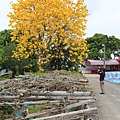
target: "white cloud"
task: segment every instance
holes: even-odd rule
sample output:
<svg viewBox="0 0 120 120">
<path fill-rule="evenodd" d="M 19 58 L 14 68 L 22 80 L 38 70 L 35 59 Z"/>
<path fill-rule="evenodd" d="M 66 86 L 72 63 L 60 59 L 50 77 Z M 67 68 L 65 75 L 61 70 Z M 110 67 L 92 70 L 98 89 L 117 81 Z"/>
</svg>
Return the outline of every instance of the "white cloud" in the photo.
<svg viewBox="0 0 120 120">
<path fill-rule="evenodd" d="M 6 23 L 8 23 L 8 19 L 6 15 L 7 15 L 7 13 L 9 9 L 9 5 L 7 1 L 4 2 L 4 4 L 3 4 L 3 1 L 0 1 L 0 15 L 1 17 L 0 17 L 0 29 L 2 30 L 3 28 L 7 28 L 7 24 Z M 4 5 L 4 6 L 3 6 Z"/>
<path fill-rule="evenodd" d="M 100 33 L 105 34 L 109 36 L 114 35 L 116 37 L 120 38 L 120 22 L 119 24 L 120 18 L 120 9 L 119 4 L 120 6 L 120 1 L 118 0 L 92 0 L 92 2 L 89 0 L 85 0 L 85 1 L 88 6 L 89 13 L 92 15 L 88 16 L 87 30 L 86 31 L 87 33 L 86 37 L 90 37 L 92 36 L 96 33 Z"/>
<path fill-rule="evenodd" d="M 0 20 L 0 31 L 6 29 L 10 28 L 8 27 L 9 21 L 9 17 L 8 19 L 7 15 L 9 12 L 10 10 L 11 12 L 11 7 L 10 3 L 11 1 L 16 2 L 16 0 L 3 0 L 5 1 L 0 0 L 0 17 L 1 15 Z"/>
</svg>

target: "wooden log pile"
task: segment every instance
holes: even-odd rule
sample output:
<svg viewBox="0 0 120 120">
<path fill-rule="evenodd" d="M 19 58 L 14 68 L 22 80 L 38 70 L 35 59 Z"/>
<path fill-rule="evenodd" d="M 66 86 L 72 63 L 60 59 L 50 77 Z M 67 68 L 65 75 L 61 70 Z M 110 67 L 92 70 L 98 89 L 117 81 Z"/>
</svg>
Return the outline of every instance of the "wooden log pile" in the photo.
<svg viewBox="0 0 120 120">
<path fill-rule="evenodd" d="M 31 118 L 35 120 L 57 120 L 55 119 L 62 120 L 83 120 L 87 117 L 85 116 L 90 116 L 94 114 L 97 115 L 97 108 L 93 108 L 92 109 L 91 104 L 96 101 L 94 96 L 92 96 L 91 92 L 88 88 L 89 84 L 89 81 L 83 76 L 78 75 L 74 75 L 70 73 L 65 73 L 57 71 L 58 72 L 51 72 L 47 74 L 43 77 L 44 76 L 37 76 L 35 77 L 26 75 L 22 76 L 19 76 L 13 79 L 11 79 L 5 80 L 0 82 L 0 106 L 4 107 L 5 106 L 10 106 L 14 109 L 13 110 L 12 114 L 6 116 L 5 120 L 26 120 Z M 43 109 L 34 113 L 29 113 L 28 106 L 32 106 L 30 105 L 45 105 L 45 109 Z M 85 106 L 89 106 L 89 108 L 87 107 Z"/>
</svg>

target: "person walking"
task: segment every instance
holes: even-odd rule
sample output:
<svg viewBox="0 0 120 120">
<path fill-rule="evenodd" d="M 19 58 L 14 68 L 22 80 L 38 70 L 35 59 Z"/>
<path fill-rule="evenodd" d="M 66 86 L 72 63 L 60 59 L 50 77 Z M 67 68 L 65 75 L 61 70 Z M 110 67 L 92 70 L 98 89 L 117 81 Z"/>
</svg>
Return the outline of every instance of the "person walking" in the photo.
<svg viewBox="0 0 120 120">
<path fill-rule="evenodd" d="M 101 93 L 99 94 L 105 94 L 104 91 L 104 83 L 105 73 L 105 69 L 101 69 L 100 66 L 97 71 L 97 73 L 100 75 L 99 79 L 100 83 Z"/>
</svg>

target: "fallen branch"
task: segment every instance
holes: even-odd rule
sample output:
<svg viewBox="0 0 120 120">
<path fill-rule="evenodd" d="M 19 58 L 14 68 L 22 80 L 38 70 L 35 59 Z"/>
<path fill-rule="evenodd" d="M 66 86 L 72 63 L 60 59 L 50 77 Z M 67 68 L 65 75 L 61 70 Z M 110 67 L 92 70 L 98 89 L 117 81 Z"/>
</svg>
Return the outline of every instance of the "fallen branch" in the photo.
<svg viewBox="0 0 120 120">
<path fill-rule="evenodd" d="M 33 119 L 36 120 L 53 120 L 57 119 L 62 120 L 69 120 L 70 118 L 75 116 L 76 115 L 82 116 L 81 115 L 81 114 L 85 114 L 83 115 L 88 114 L 94 113 L 95 115 L 97 112 L 97 108 L 89 108 L 91 109 L 87 109 L 75 111 L 66 113 L 63 113 L 51 116 L 41 118 Z"/>
<path fill-rule="evenodd" d="M 31 101 L 30 102 L 26 102 L 22 103 L 18 102 L 11 102 L 13 103 L 9 102 L 0 103 L 0 106 L 10 106 L 13 105 L 11 106 L 19 105 L 23 105 L 27 104 L 34 105 L 38 105 L 50 103 L 58 103 L 60 101 L 39 101 L 35 102 Z"/>
<path fill-rule="evenodd" d="M 44 96 L 47 94 L 49 94 L 51 96 L 90 96 L 91 93 L 89 92 L 73 91 L 75 92 L 63 91 L 31 91 L 30 93 L 30 90 L 15 90 L 14 92 L 17 94 L 22 93 L 26 93 L 28 95 Z M 6 90 L 0 92 L 1 95 L 5 94 L 9 95 L 12 93 L 8 90 L 4 91 Z"/>
<path fill-rule="evenodd" d="M 29 101 L 30 101 L 33 100 L 31 101 L 38 100 L 60 100 L 64 98 L 65 97 L 59 96 L 32 96 L 28 97 L 22 97 L 25 99 Z M 96 99 L 95 97 L 89 96 L 84 96 L 86 97 L 83 96 L 81 97 L 69 96 L 66 98 L 69 100 L 83 100 Z M 0 100 L 12 100 L 17 99 L 20 97 L 18 96 L 0 96 Z"/>
<path fill-rule="evenodd" d="M 94 100 L 85 100 L 87 101 L 83 101 L 76 103 L 71 104 L 66 106 L 65 108 L 68 109 L 74 108 L 80 106 L 84 106 L 82 105 L 88 104 L 96 101 Z"/>
</svg>

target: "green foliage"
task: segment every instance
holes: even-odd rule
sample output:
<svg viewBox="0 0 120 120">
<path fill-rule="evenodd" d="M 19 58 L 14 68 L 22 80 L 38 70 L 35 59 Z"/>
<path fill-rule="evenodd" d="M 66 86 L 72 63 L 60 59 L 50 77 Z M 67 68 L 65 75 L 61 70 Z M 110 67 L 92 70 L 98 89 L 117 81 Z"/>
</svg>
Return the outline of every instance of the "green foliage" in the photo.
<svg viewBox="0 0 120 120">
<path fill-rule="evenodd" d="M 106 47 L 110 47 L 111 50 L 113 55 L 116 57 L 116 56 L 120 57 L 120 39 L 119 39 L 114 36 L 110 36 L 109 39 L 109 43 L 110 45 Z"/>
<path fill-rule="evenodd" d="M 5 31 L 1 31 L 0 34 L 0 68 L 2 68 L 1 64 L 5 61 L 6 61 L 6 58 L 4 58 L 4 51 L 6 47 L 9 43 L 11 41 L 10 36 L 10 34 L 11 30 L 3 30 Z"/>
<path fill-rule="evenodd" d="M 3 120 L 8 116 L 12 114 L 14 110 L 11 106 L 0 106 L 0 111 L 2 111 L 2 113 L 0 113 L 0 119 Z"/>
<path fill-rule="evenodd" d="M 88 49 L 90 50 L 88 55 L 88 59 L 94 59 L 96 60 L 103 59 L 104 54 L 103 43 L 105 46 L 105 52 L 106 58 L 104 59 L 111 59 L 111 54 L 113 54 L 115 56 L 120 56 L 119 49 L 120 51 L 120 39 L 116 38 L 113 36 L 108 37 L 107 35 L 101 34 L 96 34 L 92 37 L 90 37 L 86 39 L 86 40 L 88 44 Z"/>
<path fill-rule="evenodd" d="M 46 73 L 44 72 L 38 71 L 36 72 L 29 72 L 26 74 L 33 76 L 42 76 L 42 77 L 46 76 Z"/>
<path fill-rule="evenodd" d="M 77 71 L 71 70 L 73 71 L 68 71 L 64 69 L 60 70 L 60 72 L 66 73 L 79 75 L 83 76 L 82 73 L 81 73 Z"/>
<path fill-rule="evenodd" d="M 41 110 L 47 109 L 47 107 L 44 103 L 43 105 L 30 105 L 27 107 L 29 112 L 29 113 L 33 113 L 43 111 Z"/>
<path fill-rule="evenodd" d="M 10 74 L 6 74 L 7 75 L 0 76 L 0 81 L 7 79 L 11 79 L 12 78 L 12 74 L 10 70 Z M 9 73 L 9 71 L 7 72 Z"/>
<path fill-rule="evenodd" d="M 17 58 L 12 58 L 13 52 L 11 51 L 15 50 L 16 45 L 17 43 L 13 41 L 11 41 L 11 37 L 13 36 L 10 35 L 12 30 L 4 30 L 0 32 L 0 69 L 7 68 L 8 68 L 14 72 L 11 73 L 13 73 L 12 77 L 16 76 L 14 75 L 24 74 L 25 68 L 25 66 L 31 63 L 33 63 L 33 67 L 31 68 L 26 69 L 29 71 L 31 71 L 28 69 L 30 69 L 35 72 L 38 70 L 38 65 L 37 65 L 35 60 L 35 56 L 31 56 L 29 59 L 21 58 L 21 60 L 15 59 Z M 18 66 L 17 70 L 16 71 L 16 66 Z"/>
</svg>

